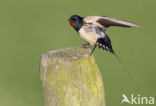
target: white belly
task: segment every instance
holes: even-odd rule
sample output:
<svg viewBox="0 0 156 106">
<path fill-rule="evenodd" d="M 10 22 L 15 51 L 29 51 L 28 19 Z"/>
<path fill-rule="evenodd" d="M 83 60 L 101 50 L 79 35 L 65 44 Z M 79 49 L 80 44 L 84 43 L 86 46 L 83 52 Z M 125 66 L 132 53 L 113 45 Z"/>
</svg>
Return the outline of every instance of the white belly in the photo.
<svg viewBox="0 0 156 106">
<path fill-rule="evenodd" d="M 91 44 L 89 45 L 95 45 L 96 41 L 97 41 L 98 37 L 95 33 L 86 31 L 84 28 L 82 28 L 79 30 L 79 34 L 82 39 L 89 43 Z"/>
</svg>

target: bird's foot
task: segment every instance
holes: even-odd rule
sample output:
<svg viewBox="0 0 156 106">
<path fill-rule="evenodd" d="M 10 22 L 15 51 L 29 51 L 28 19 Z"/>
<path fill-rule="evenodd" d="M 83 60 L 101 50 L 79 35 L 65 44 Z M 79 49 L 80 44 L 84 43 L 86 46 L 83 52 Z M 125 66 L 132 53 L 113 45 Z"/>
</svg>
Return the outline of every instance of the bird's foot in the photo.
<svg viewBox="0 0 156 106">
<path fill-rule="evenodd" d="M 84 48 L 91 48 L 90 44 L 88 43 L 86 44 L 82 44 L 81 47 Z"/>
</svg>

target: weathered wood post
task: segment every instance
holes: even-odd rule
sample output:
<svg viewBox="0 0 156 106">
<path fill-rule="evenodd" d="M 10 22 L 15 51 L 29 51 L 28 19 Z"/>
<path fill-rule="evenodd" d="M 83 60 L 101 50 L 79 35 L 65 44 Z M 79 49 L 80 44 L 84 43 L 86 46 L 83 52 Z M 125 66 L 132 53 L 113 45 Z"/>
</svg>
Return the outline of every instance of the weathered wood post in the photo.
<svg viewBox="0 0 156 106">
<path fill-rule="evenodd" d="M 43 90 L 43 94 L 44 98 L 45 106 L 105 106 L 104 95 L 104 89 L 102 77 L 101 73 L 98 68 L 96 64 L 95 60 L 93 56 L 89 56 L 90 52 L 90 51 L 89 47 L 88 49 L 80 47 L 71 47 L 73 48 L 69 48 L 58 50 L 52 51 L 44 54 L 41 56 L 40 73 L 40 77 Z"/>
</svg>

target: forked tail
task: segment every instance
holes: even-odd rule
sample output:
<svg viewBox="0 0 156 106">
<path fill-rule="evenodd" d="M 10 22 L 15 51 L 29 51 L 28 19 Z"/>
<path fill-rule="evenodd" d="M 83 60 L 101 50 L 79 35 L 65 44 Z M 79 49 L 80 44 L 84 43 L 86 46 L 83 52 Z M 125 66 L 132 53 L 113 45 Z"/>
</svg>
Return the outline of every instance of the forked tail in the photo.
<svg viewBox="0 0 156 106">
<path fill-rule="evenodd" d="M 130 73 L 125 65 L 121 60 L 117 54 L 113 51 L 113 52 L 110 53 L 114 54 L 117 59 L 123 67 L 125 71 L 126 71 L 131 78 L 131 79 L 135 80 L 131 73 Z"/>
<path fill-rule="evenodd" d="M 115 56 L 117 59 L 122 65 L 124 69 L 125 71 L 126 69 L 126 71 L 133 80 L 135 79 L 133 77 L 126 67 L 119 57 L 114 51 L 111 44 L 111 41 L 107 35 L 103 38 L 103 37 L 98 39 L 93 49 L 92 50 L 90 55 L 92 55 L 92 54 L 96 47 L 97 45 L 99 48 L 103 48 L 102 49 L 110 52 L 115 55 Z"/>
</svg>

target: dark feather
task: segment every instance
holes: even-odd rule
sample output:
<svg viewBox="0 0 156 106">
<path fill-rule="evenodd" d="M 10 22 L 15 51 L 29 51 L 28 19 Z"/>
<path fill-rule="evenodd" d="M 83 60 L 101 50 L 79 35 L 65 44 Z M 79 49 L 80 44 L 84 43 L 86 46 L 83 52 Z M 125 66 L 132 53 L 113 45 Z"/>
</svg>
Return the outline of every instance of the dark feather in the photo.
<svg viewBox="0 0 156 106">
<path fill-rule="evenodd" d="M 114 53 L 111 43 L 111 42 L 108 36 L 106 34 L 104 38 L 100 38 L 98 39 L 96 44 L 98 47 L 104 49 L 102 50 L 111 51 L 109 52 Z"/>
<path fill-rule="evenodd" d="M 109 51 L 114 54 L 115 52 L 113 50 L 110 39 L 109 38 L 106 34 L 105 37 L 102 37 L 98 39 L 93 49 L 92 50 L 90 55 L 92 55 L 92 54 L 94 51 L 97 45 L 100 49 L 101 48 L 104 50 Z"/>
<path fill-rule="evenodd" d="M 140 26 L 133 23 L 125 21 L 112 18 L 106 17 L 102 17 L 98 19 L 97 22 L 106 27 L 112 26 L 116 26 L 127 27 L 138 27 Z"/>
</svg>

